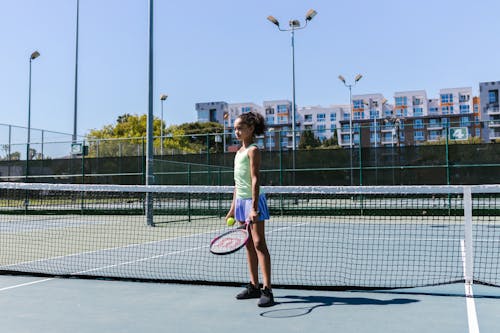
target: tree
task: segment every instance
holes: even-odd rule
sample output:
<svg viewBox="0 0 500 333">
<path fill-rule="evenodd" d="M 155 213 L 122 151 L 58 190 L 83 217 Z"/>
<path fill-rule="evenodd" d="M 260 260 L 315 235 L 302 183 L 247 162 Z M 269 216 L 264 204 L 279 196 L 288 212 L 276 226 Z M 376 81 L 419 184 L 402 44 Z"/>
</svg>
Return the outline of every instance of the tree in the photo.
<svg viewBox="0 0 500 333">
<path fill-rule="evenodd" d="M 191 143 L 191 147 L 199 151 L 206 151 L 208 145 L 210 152 L 217 152 L 222 151 L 222 147 L 216 144 L 216 134 L 223 134 L 223 126 L 216 122 L 193 122 L 179 125 L 179 128 L 183 130 L 186 136 L 188 136 Z"/>
<path fill-rule="evenodd" d="M 316 148 L 320 146 L 321 145 L 321 141 L 317 138 L 315 137 L 313 132 L 312 131 L 307 129 L 301 133 L 299 144 L 299 149 L 307 149 Z"/>
<path fill-rule="evenodd" d="M 322 142 L 322 147 L 326 148 L 337 147 L 338 147 L 338 143 L 337 134 L 335 130 L 332 135 L 329 139 L 327 139 Z"/>
<path fill-rule="evenodd" d="M 117 118 L 116 124 L 104 126 L 101 130 L 91 130 L 87 137 L 90 147 L 89 152 L 89 156 L 127 156 L 143 154 L 143 149 L 145 149 L 146 141 L 147 115 L 137 115 L 123 114 Z M 165 124 L 160 119 L 155 117 L 153 121 L 153 134 L 154 140 L 153 145 L 157 154 L 162 144 L 165 151 L 169 151 L 177 153 L 193 153 L 207 150 L 207 140 L 211 151 L 219 151 L 218 146 L 215 145 L 215 136 L 207 134 L 210 133 L 223 133 L 223 128 L 221 124 L 211 122 L 205 123 L 198 122 L 175 125 L 165 128 Z M 163 139 L 160 138 L 162 128 L 163 126 Z"/>
</svg>

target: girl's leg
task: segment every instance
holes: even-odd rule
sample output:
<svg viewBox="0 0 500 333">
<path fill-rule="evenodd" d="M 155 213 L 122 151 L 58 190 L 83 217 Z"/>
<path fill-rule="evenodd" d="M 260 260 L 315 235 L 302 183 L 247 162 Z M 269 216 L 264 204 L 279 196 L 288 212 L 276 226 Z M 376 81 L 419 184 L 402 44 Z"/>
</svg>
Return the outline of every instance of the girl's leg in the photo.
<svg viewBox="0 0 500 333">
<path fill-rule="evenodd" d="M 249 272 L 250 277 L 250 281 L 255 287 L 259 288 L 258 273 L 258 256 L 254 246 L 252 238 L 252 234 L 250 234 L 249 239 L 246 245 L 247 257 L 247 261 Z"/>
<path fill-rule="evenodd" d="M 260 265 L 263 278 L 263 287 L 266 288 L 271 289 L 271 261 L 270 256 L 266 242 L 265 237 L 265 225 L 264 221 L 260 221 L 251 225 L 251 238 L 248 242 L 247 245 L 250 243 L 252 246 L 257 258 Z"/>
</svg>

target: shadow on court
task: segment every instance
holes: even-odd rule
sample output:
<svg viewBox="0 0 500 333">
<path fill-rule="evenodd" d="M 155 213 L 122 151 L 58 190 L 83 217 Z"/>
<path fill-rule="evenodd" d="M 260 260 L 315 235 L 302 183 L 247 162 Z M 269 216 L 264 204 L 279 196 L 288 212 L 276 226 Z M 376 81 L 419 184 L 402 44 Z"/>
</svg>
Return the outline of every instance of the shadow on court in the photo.
<svg viewBox="0 0 500 333">
<path fill-rule="evenodd" d="M 260 315 L 268 318 L 287 318 L 303 316 L 309 314 L 314 310 L 321 307 L 327 307 L 335 305 L 384 305 L 401 305 L 419 302 L 417 299 L 401 298 L 396 298 L 389 300 L 381 300 L 372 298 L 356 297 L 339 297 L 317 296 L 297 296 L 290 295 L 286 296 L 276 297 L 276 301 L 277 305 L 284 305 L 288 304 L 292 305 L 303 304 L 307 306 L 284 309 L 279 309 L 262 312 Z"/>
</svg>

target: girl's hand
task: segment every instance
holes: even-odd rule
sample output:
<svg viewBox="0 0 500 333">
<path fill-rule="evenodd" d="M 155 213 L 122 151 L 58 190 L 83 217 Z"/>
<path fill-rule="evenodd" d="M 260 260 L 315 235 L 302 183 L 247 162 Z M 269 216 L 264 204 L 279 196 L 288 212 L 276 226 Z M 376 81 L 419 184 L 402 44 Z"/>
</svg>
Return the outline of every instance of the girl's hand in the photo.
<svg viewBox="0 0 500 333">
<path fill-rule="evenodd" d="M 225 221 L 226 221 L 230 218 L 233 217 L 234 219 L 234 212 L 230 211 L 230 213 L 229 211 L 224 220 Z"/>
<path fill-rule="evenodd" d="M 254 223 L 259 221 L 259 212 L 258 212 L 253 209 L 252 209 L 249 215 L 249 217 L 250 221 Z"/>
</svg>

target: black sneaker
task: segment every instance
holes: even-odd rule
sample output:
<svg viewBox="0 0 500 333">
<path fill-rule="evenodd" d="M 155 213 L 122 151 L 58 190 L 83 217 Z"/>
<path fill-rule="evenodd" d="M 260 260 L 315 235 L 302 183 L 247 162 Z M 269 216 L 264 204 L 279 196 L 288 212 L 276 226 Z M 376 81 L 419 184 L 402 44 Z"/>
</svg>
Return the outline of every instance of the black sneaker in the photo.
<svg viewBox="0 0 500 333">
<path fill-rule="evenodd" d="M 258 302 L 258 306 L 261 307 L 269 307 L 274 305 L 274 298 L 272 292 L 269 288 L 265 287 L 267 288 L 262 289 L 260 298 Z"/>
<path fill-rule="evenodd" d="M 261 296 L 261 292 L 259 288 L 255 286 L 251 283 L 250 283 L 244 287 L 246 289 L 236 295 L 236 299 L 243 299 L 260 298 Z"/>
</svg>

